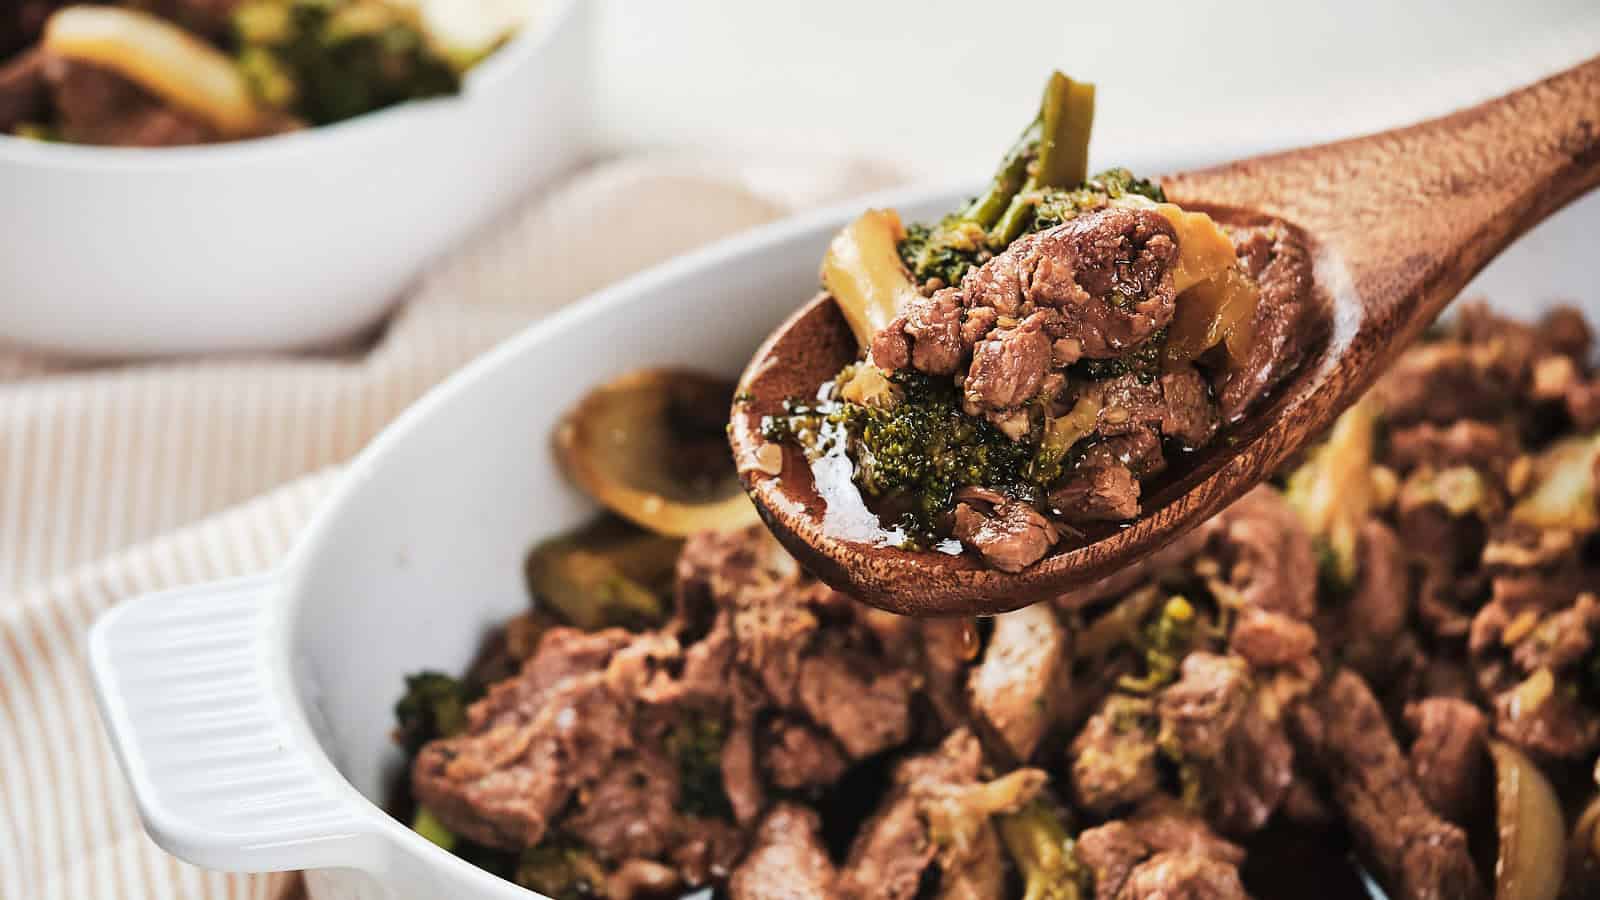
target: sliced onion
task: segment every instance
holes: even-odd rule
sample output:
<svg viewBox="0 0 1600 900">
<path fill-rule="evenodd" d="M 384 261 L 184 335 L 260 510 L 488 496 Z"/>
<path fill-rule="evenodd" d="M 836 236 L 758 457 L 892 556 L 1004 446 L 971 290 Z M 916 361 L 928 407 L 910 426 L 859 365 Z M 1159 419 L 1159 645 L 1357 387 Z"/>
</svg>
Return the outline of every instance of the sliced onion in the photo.
<svg viewBox="0 0 1600 900">
<path fill-rule="evenodd" d="M 107 6 L 68 6 L 52 15 L 46 26 L 41 46 L 53 55 L 94 65 L 114 72 L 164 100 L 199 117 L 229 136 L 243 136 L 260 130 L 263 116 L 241 72 L 225 54 L 179 27 L 153 15 L 130 9 Z"/>
<path fill-rule="evenodd" d="M 1559 800 L 1546 777 L 1526 755 L 1508 743 L 1491 739 L 1489 746 L 1495 769 L 1496 791 L 1496 812 L 1499 846 L 1496 868 L 1495 900 L 1555 900 L 1561 890 L 1566 854 L 1565 825 Z"/>
<path fill-rule="evenodd" d="M 558 456 L 570 477 L 597 501 L 622 517 L 656 533 L 680 538 L 701 530 L 730 530 L 756 523 L 758 514 L 739 484 L 730 453 L 725 463 L 718 451 L 726 449 L 722 428 L 711 421 L 725 421 L 733 386 L 720 378 L 685 370 L 643 370 L 632 372 L 593 390 L 560 422 L 555 439 Z M 703 426 L 685 434 L 685 419 L 701 420 Z M 685 417 L 686 408 L 696 414 Z"/>
</svg>

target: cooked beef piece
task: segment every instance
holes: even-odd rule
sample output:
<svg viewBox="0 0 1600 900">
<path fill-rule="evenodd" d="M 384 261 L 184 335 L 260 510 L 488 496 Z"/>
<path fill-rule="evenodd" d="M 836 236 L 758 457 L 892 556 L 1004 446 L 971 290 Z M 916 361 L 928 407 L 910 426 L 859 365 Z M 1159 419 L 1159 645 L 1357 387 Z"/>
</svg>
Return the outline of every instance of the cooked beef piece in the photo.
<svg viewBox="0 0 1600 900">
<path fill-rule="evenodd" d="M 593 664 L 606 667 L 573 673 L 569 644 L 582 644 L 586 652 L 599 636 L 561 628 L 549 634 L 514 682 L 503 682 L 469 709 L 467 733 L 425 744 L 412 766 L 412 785 L 416 798 L 452 829 L 477 842 L 506 850 L 535 846 L 574 791 L 596 782 L 611 769 L 617 757 L 636 748 L 634 686 L 609 675 L 616 653 Z M 670 653 L 675 644 L 644 636 L 638 639 L 648 652 Z"/>
<path fill-rule="evenodd" d="M 1376 518 L 1362 524 L 1357 539 L 1357 578 L 1341 617 L 1345 632 L 1342 636 L 1341 649 L 1346 662 L 1368 678 L 1381 678 L 1400 662 L 1392 651 L 1409 621 L 1412 593 L 1408 566 L 1400 539 L 1390 527 Z"/>
<path fill-rule="evenodd" d="M 849 761 L 835 741 L 809 724 L 790 717 L 778 717 L 768 723 L 762 758 L 764 769 L 774 785 L 785 790 L 795 790 L 831 784 L 839 779 L 849 765 Z"/>
<path fill-rule="evenodd" d="M 1140 484 L 1133 472 L 1120 462 L 1086 462 L 1075 467 L 1072 473 L 1050 491 L 1047 499 L 1052 512 L 1066 521 L 1079 524 L 1101 521 L 1119 521 L 1137 517 L 1139 510 Z"/>
<path fill-rule="evenodd" d="M 1028 760 L 1052 723 L 1056 702 L 1066 692 L 1070 654 L 1068 650 L 1069 636 L 1050 605 L 1041 603 L 995 617 L 993 629 L 981 663 L 972 669 L 969 680 L 970 708 L 992 728 L 1015 759 Z"/>
<path fill-rule="evenodd" d="M 965 307 L 992 307 L 1002 317 L 1022 318 L 1034 309 L 1051 308 L 1060 311 L 1062 320 L 1052 339 L 1077 340 L 1081 357 L 1114 358 L 1138 345 L 1171 319 L 1175 297 L 1171 272 L 1178 250 L 1172 225 L 1155 211 L 1109 208 L 1020 239 L 995 258 L 967 274 L 960 285 Z"/>
<path fill-rule="evenodd" d="M 1577 760 L 1587 758 L 1600 746 L 1600 710 L 1578 697 L 1577 684 L 1590 675 L 1584 668 L 1600 636 L 1600 598 L 1580 586 L 1593 583 L 1592 577 L 1580 570 L 1553 574 L 1495 578 L 1493 598 L 1473 618 L 1468 647 L 1480 688 L 1493 699 L 1495 732 L 1538 756 Z"/>
<path fill-rule="evenodd" d="M 1179 441 L 1187 447 L 1196 448 L 1205 444 L 1214 436 L 1220 426 L 1219 413 L 1205 381 L 1193 366 L 1186 366 L 1161 374 L 1160 381 L 1164 410 L 1160 426 L 1161 433 Z"/>
<path fill-rule="evenodd" d="M 837 896 L 835 885 L 838 876 L 820 837 L 820 820 L 815 810 L 793 803 L 783 803 L 778 805 L 765 816 L 755 831 L 751 850 L 733 871 L 727 886 L 732 900 L 831 900 Z"/>
<path fill-rule="evenodd" d="M 1283 613 L 1304 621 L 1315 613 L 1317 572 L 1315 554 L 1309 534 L 1278 491 L 1264 485 L 1251 491 L 1203 527 L 1210 539 L 1209 547 L 1222 564 L 1227 582 L 1239 591 L 1246 605 Z"/>
<path fill-rule="evenodd" d="M 64 139 L 77 143 L 122 146 L 174 146 L 211 142 L 221 137 L 212 126 L 186 111 L 177 109 L 115 73 L 86 63 L 48 57 L 44 73 L 50 83 L 55 120 Z"/>
<path fill-rule="evenodd" d="M 1127 820 L 1117 820 L 1081 832 L 1076 843 L 1076 856 L 1093 876 L 1095 900 L 1168 897 L 1243 898 L 1247 896 L 1238 885 L 1237 868 L 1245 856 L 1243 849 L 1215 835 L 1203 820 L 1187 813 L 1158 805 Z M 1192 893 L 1207 886 L 1235 888 L 1218 893 Z M 1158 858 L 1162 862 L 1147 869 L 1135 884 L 1134 874 Z M 1165 870 L 1167 877 L 1156 875 Z"/>
<path fill-rule="evenodd" d="M 1037 396 L 1052 365 L 1052 344 L 1045 331 L 1046 324 L 1060 318 L 1047 311 L 1037 311 L 1011 328 L 997 327 L 974 346 L 970 368 L 963 384 L 965 406 L 970 414 L 1002 413 L 1023 405 Z"/>
<path fill-rule="evenodd" d="M 1184 659 L 1179 680 L 1161 691 L 1157 701 L 1157 710 L 1164 735 L 1174 742 L 1185 758 L 1212 759 L 1218 757 L 1250 702 L 1252 691 L 1248 664 L 1240 657 L 1222 656 L 1206 652 L 1193 652 Z"/>
<path fill-rule="evenodd" d="M 1156 735 L 1158 723 L 1153 703 L 1148 699 L 1116 694 L 1108 698 L 1073 740 L 1069 751 L 1071 784 L 1077 803 L 1101 816 L 1135 805 L 1155 795 L 1162 784 Z"/>
<path fill-rule="evenodd" d="M 862 759 L 903 743 L 910 735 L 910 707 L 918 677 L 912 670 L 892 667 L 879 657 L 858 650 L 828 646 L 803 661 L 800 675 L 799 706 L 837 741 L 851 758 Z"/>
<path fill-rule="evenodd" d="M 1127 468 L 1138 480 L 1157 474 L 1165 469 L 1166 463 L 1162 450 L 1160 436 L 1150 428 L 1139 428 L 1117 435 L 1107 437 L 1085 448 L 1079 465 L 1086 467 L 1096 466 L 1120 465 Z"/>
<path fill-rule="evenodd" d="M 46 113 L 49 103 L 49 82 L 46 76 L 46 58 L 41 50 L 30 50 L 0 65 L 0 133 L 10 133 L 21 124 L 40 121 Z"/>
<path fill-rule="evenodd" d="M 979 781 L 984 761 L 979 741 L 966 729 L 956 729 L 935 750 L 903 760 L 895 766 L 890 794 L 856 834 L 840 879 L 841 896 L 855 900 L 912 900 L 936 856 L 946 879 L 957 873 L 959 884 L 990 883 L 997 847 L 989 820 L 995 814 L 1017 811 L 1036 796 L 1047 777 L 1041 770 L 1021 769 L 988 783 Z"/>
<path fill-rule="evenodd" d="M 1293 779 L 1294 752 L 1281 720 L 1281 701 L 1267 692 L 1254 688 L 1247 663 L 1241 658 L 1196 651 L 1184 659 L 1179 680 L 1162 690 L 1157 700 L 1161 746 L 1174 748 L 1180 764 L 1200 787 L 1208 821 L 1230 833 L 1248 833 L 1261 828 L 1283 800 Z"/>
<path fill-rule="evenodd" d="M 1130 873 L 1118 897 L 1122 900 L 1227 900 L 1231 898 L 1247 900 L 1248 896 L 1240 880 L 1237 868 L 1226 863 L 1188 854 L 1164 852 L 1155 855 L 1137 865 Z"/>
<path fill-rule="evenodd" d="M 1302 750 L 1311 758 L 1349 826 L 1357 846 L 1374 875 L 1395 900 L 1470 900 L 1487 897 L 1469 852 L 1464 831 L 1439 817 L 1428 805 L 1412 776 L 1408 763 L 1394 740 L 1377 700 L 1358 674 L 1341 668 L 1308 703 L 1297 706 L 1294 717 Z"/>
<path fill-rule="evenodd" d="M 987 488 L 968 486 L 957 493 L 958 504 L 955 509 L 953 535 L 964 544 L 982 555 L 986 562 L 1002 571 L 1018 572 L 1042 558 L 1059 537 L 1054 525 L 1027 502 L 1007 497 Z"/>
<path fill-rule="evenodd" d="M 1221 425 L 1216 405 L 1204 380 L 1192 365 L 1182 365 L 1165 371 L 1158 377 L 1143 372 L 1132 372 L 1091 384 L 1089 389 L 1099 391 L 1101 405 L 1096 424 L 1100 435 L 1113 436 L 1155 430 L 1189 447 L 1198 447 L 1208 442 Z"/>
<path fill-rule="evenodd" d="M 1281 613 L 1263 610 L 1257 607 L 1248 607 L 1241 611 L 1229 635 L 1229 649 L 1245 659 L 1253 667 L 1261 668 L 1287 666 L 1313 657 L 1317 646 L 1316 630 L 1309 623 Z"/>
<path fill-rule="evenodd" d="M 954 375 L 972 345 L 962 343 L 962 310 L 958 291 L 947 289 L 930 298 L 919 298 L 912 301 L 906 309 L 904 331 L 911 340 L 911 365 L 920 371 L 941 375 Z"/>
<path fill-rule="evenodd" d="M 1232 420 L 1246 410 L 1299 365 L 1316 336 L 1310 331 L 1312 273 L 1310 255 L 1302 241 L 1285 225 L 1276 222 L 1268 225 L 1236 229 L 1232 235 L 1242 267 L 1260 286 L 1260 299 L 1252 320 L 1252 338 L 1245 358 L 1220 374 L 1214 386 L 1223 420 Z"/>
<path fill-rule="evenodd" d="M 1465 825 L 1484 799 L 1488 758 L 1486 753 L 1487 721 L 1482 711 L 1472 703 L 1452 697 L 1430 697 L 1406 707 L 1405 717 L 1416 736 L 1410 749 L 1411 769 L 1422 795 L 1439 815 Z"/>
<path fill-rule="evenodd" d="M 575 806 L 563 819 L 563 828 L 606 860 L 659 857 L 668 850 L 678 827 L 676 808 L 680 791 L 676 765 L 657 749 L 645 747 L 610 761 L 602 775 L 578 796 Z"/>
<path fill-rule="evenodd" d="M 1398 429 L 1390 434 L 1386 464 L 1403 472 L 1420 466 L 1440 468 L 1466 466 L 1502 477 L 1511 463 L 1521 451 L 1520 443 L 1513 429 L 1486 422 L 1463 419 L 1445 426 L 1424 422 Z"/>
<path fill-rule="evenodd" d="M 1419 346 L 1402 355 L 1373 390 L 1390 421 L 1398 425 L 1423 421 L 1446 425 L 1461 419 L 1494 420 L 1504 411 L 1514 406 L 1520 385 L 1497 365 L 1487 348 L 1469 346 L 1453 339 Z"/>
</svg>

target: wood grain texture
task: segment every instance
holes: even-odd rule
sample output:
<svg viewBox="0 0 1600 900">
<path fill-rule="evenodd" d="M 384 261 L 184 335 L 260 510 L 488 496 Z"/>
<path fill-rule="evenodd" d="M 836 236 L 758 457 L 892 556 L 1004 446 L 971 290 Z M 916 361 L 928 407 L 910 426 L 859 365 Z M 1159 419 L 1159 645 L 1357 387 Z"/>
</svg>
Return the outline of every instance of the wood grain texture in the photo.
<svg viewBox="0 0 1600 900">
<path fill-rule="evenodd" d="M 1154 551 L 1226 507 L 1331 424 L 1439 314 L 1474 275 L 1516 238 L 1600 182 L 1600 57 L 1506 97 L 1416 126 L 1165 177 L 1162 183 L 1172 201 L 1234 223 L 1263 216 L 1282 219 L 1301 232 L 1312 250 L 1319 327 L 1314 353 L 1281 388 L 1176 476 L 1147 494 L 1143 518 L 1090 544 L 1063 548 L 1018 574 L 987 569 L 975 557 L 897 550 L 832 525 L 802 453 L 786 445 L 779 475 L 741 465 L 741 478 L 769 527 L 800 561 L 828 583 L 888 610 L 911 615 L 962 615 L 1004 612 L 1096 580 Z M 821 294 L 785 322 L 756 353 L 740 384 L 747 399 L 734 405 L 730 434 L 737 459 L 748 459 L 765 441 L 760 432 L 761 416 L 781 411 L 784 398 L 810 395 L 858 352 L 833 299 Z"/>
</svg>

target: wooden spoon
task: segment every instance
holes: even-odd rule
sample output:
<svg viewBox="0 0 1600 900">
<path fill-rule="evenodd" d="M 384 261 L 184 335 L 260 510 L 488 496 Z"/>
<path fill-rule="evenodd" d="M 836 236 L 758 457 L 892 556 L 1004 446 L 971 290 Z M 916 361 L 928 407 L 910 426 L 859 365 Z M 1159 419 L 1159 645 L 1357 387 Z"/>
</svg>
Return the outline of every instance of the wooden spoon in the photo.
<svg viewBox="0 0 1600 900">
<path fill-rule="evenodd" d="M 917 616 L 1000 613 L 1091 583 L 1149 554 L 1226 507 L 1328 427 L 1436 317 L 1470 279 L 1512 241 L 1600 181 L 1600 62 L 1598 58 L 1499 99 L 1415 126 L 1169 176 L 1161 180 L 1168 197 L 1185 208 L 1206 210 L 1225 222 L 1277 217 L 1302 233 L 1312 251 L 1315 301 L 1323 328 L 1313 352 L 1283 385 L 1143 497 L 1143 517 L 1087 544 L 1059 544 L 1052 554 L 1015 575 L 988 568 L 975 555 L 905 550 L 888 545 L 838 478 L 823 478 L 826 501 L 802 452 L 788 443 L 776 452 L 761 435 L 761 418 L 781 411 L 785 398 L 809 396 L 858 354 L 858 345 L 831 296 L 817 296 L 778 328 L 759 349 L 743 375 L 729 433 L 743 483 L 776 536 L 802 563 L 829 584 L 887 610 Z"/>
</svg>

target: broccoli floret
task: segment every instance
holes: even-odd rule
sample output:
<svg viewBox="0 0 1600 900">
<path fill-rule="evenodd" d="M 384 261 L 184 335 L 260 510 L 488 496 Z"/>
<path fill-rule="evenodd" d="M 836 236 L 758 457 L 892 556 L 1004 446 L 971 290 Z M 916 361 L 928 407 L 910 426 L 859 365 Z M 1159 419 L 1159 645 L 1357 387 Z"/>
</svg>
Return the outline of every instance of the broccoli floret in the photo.
<svg viewBox="0 0 1600 900">
<path fill-rule="evenodd" d="M 263 102 L 320 126 L 409 100 L 455 93 L 461 84 L 458 71 L 431 51 L 414 10 L 379 0 L 249 0 L 234 13 L 234 35 L 240 67 Z"/>
<path fill-rule="evenodd" d="M 733 811 L 722 780 L 720 758 L 727 731 L 723 721 L 708 714 L 690 714 L 676 724 L 666 737 L 666 750 L 678 767 L 681 809 L 691 815 L 730 819 Z"/>
<path fill-rule="evenodd" d="M 1165 202 L 1166 198 L 1158 183 L 1137 178 L 1126 168 L 1113 168 L 1100 173 L 1076 187 L 1046 189 L 1039 192 L 1027 232 L 1043 230 L 1066 222 L 1082 214 L 1103 208 L 1111 201 L 1130 196 L 1140 196 L 1155 202 Z"/>
<path fill-rule="evenodd" d="M 424 807 L 419 807 L 412 821 L 412 829 L 433 843 L 448 851 L 454 851 L 457 841 L 457 837 L 450 829 L 437 819 L 431 811 Z"/>
<path fill-rule="evenodd" d="M 937 227 L 919 223 L 907 226 L 905 239 L 898 246 L 903 261 L 920 285 L 936 279 L 935 287 L 957 284 L 971 267 L 980 265 L 992 255 L 983 227 L 958 215 L 947 216 Z"/>
<path fill-rule="evenodd" d="M 1024 881 L 1023 900 L 1076 900 L 1091 895 L 1090 872 L 1075 859 L 1074 841 L 1061 814 L 1044 800 L 1036 800 L 1016 813 L 998 817 L 997 821 L 1002 841 Z"/>
<path fill-rule="evenodd" d="M 470 699 L 461 682 L 450 676 L 430 671 L 424 671 L 406 678 L 407 691 L 394 707 L 398 723 L 396 738 L 408 755 L 415 755 L 428 741 L 457 734 L 466 729 L 466 709 Z"/>
<path fill-rule="evenodd" d="M 1118 682 L 1122 689 L 1142 694 L 1151 693 L 1173 682 L 1184 658 L 1193 646 L 1198 633 L 1196 612 L 1192 604 L 1183 596 L 1177 595 L 1170 598 L 1154 621 L 1146 626 L 1141 640 L 1146 672 L 1139 678 L 1125 677 Z"/>
<path fill-rule="evenodd" d="M 523 852 L 519 860 L 512 880 L 524 887 L 557 900 L 583 900 L 607 896 L 606 870 L 591 851 L 571 841 L 555 838 Z"/>
<path fill-rule="evenodd" d="M 894 496 L 907 499 L 909 507 L 896 522 L 914 543 L 937 540 L 937 519 L 953 505 L 955 490 L 968 485 L 981 485 L 1025 495 L 1039 489 L 1027 479 L 1035 450 L 1028 442 L 1014 442 L 983 419 L 964 414 L 953 380 L 918 373 L 897 371 L 890 379 L 904 394 L 893 406 L 875 407 L 835 400 L 812 407 L 791 405 L 788 416 L 767 417 L 763 431 L 770 440 L 797 440 L 814 456 L 843 451 L 854 461 L 854 479 L 863 492 L 874 498 Z"/>
</svg>

